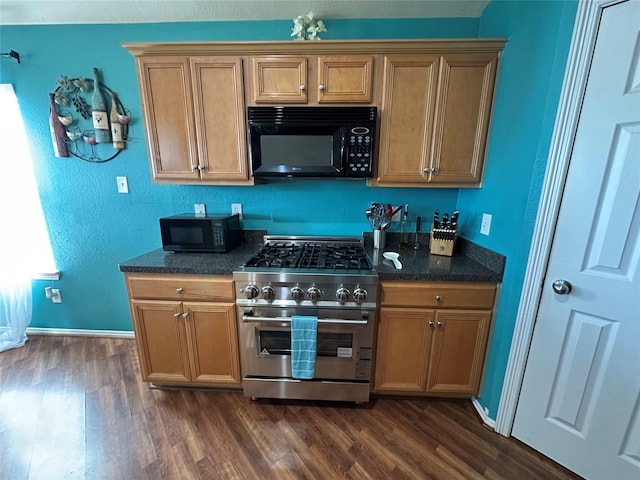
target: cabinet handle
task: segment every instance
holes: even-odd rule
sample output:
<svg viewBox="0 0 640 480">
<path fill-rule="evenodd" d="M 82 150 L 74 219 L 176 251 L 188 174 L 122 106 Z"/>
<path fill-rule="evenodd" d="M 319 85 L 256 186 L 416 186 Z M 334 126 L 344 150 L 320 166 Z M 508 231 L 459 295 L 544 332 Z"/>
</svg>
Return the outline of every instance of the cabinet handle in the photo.
<svg viewBox="0 0 640 480">
<path fill-rule="evenodd" d="M 301 91 L 304 91 L 306 89 L 306 85 L 305 84 L 301 84 L 299 88 L 300 88 Z"/>
<path fill-rule="evenodd" d="M 188 313 L 183 313 L 182 316 L 183 319 L 187 319 L 189 315 Z"/>
<path fill-rule="evenodd" d="M 179 313 L 175 313 L 174 316 L 175 319 L 179 319 L 180 315 Z"/>
<path fill-rule="evenodd" d="M 442 303 L 443 299 L 442 296 L 438 295 L 436 295 L 435 298 L 436 302 L 441 303 Z"/>
<path fill-rule="evenodd" d="M 183 288 L 179 287 L 181 288 L 177 288 L 176 291 L 177 294 L 182 294 L 183 292 Z"/>
<path fill-rule="evenodd" d="M 438 321 L 437 324 L 439 327 L 443 327 L 443 323 L 442 321 Z"/>
<path fill-rule="evenodd" d="M 326 85 L 320 84 L 319 86 L 319 90 L 325 90 L 326 87 L 324 86 Z"/>
</svg>

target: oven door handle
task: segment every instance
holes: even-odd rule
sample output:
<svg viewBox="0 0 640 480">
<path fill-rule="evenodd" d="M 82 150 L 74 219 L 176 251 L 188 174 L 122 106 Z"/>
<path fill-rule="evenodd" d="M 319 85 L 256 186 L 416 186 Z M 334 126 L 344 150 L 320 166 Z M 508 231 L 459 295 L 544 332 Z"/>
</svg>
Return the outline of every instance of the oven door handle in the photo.
<svg viewBox="0 0 640 480">
<path fill-rule="evenodd" d="M 256 323 L 269 322 L 278 323 L 287 322 L 291 323 L 291 317 L 267 317 L 263 316 L 243 315 L 242 320 L 244 322 L 251 322 Z M 368 322 L 368 320 L 348 320 L 327 318 L 318 319 L 318 324 L 333 324 L 356 325 L 366 325 Z"/>
</svg>

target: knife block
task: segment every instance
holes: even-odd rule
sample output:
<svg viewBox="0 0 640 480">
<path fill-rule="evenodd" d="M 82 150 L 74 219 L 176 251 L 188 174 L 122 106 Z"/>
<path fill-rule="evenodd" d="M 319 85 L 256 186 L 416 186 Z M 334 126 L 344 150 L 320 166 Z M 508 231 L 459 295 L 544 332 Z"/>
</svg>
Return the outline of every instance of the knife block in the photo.
<svg viewBox="0 0 640 480">
<path fill-rule="evenodd" d="M 453 238 L 444 240 L 439 238 L 434 238 L 434 228 L 432 223 L 430 235 L 430 253 L 433 255 L 452 256 L 454 248 L 457 238 L 457 229 L 453 231 Z"/>
</svg>

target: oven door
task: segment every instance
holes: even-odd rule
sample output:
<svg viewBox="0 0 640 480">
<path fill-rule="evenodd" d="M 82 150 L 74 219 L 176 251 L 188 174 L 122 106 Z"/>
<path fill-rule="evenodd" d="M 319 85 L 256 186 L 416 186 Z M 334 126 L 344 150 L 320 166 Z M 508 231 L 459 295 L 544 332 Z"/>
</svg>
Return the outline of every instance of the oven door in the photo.
<svg viewBox="0 0 640 480">
<path fill-rule="evenodd" d="M 370 381 L 371 371 L 374 312 L 359 310 L 319 310 L 313 312 L 275 307 L 255 307 L 250 309 L 238 307 L 241 366 L 243 377 L 291 378 L 291 315 L 314 315 L 318 317 L 316 369 L 314 380 L 353 380 Z"/>
</svg>

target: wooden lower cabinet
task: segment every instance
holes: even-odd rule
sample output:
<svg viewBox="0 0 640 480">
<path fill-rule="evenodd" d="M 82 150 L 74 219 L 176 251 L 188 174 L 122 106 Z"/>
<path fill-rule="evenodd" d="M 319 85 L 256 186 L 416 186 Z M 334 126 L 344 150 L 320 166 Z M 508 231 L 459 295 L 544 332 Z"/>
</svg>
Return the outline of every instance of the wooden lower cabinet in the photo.
<svg viewBox="0 0 640 480">
<path fill-rule="evenodd" d="M 175 275 L 143 275 L 127 274 L 127 284 L 142 375 L 143 380 L 156 384 L 204 386 L 241 388 L 235 308 L 232 280 L 210 279 L 206 277 Z M 227 281 L 229 288 L 224 288 Z"/>
<path fill-rule="evenodd" d="M 381 393 L 414 394 L 460 397 L 469 397 L 478 394 L 484 364 L 487 342 L 493 310 L 485 307 L 493 306 L 496 286 L 491 284 L 469 285 L 470 293 L 466 295 L 464 284 L 455 284 L 422 282 L 382 282 L 383 302 L 379 317 L 374 386 L 374 391 Z M 409 307 L 383 304 L 386 298 L 399 305 L 416 303 L 415 297 L 410 301 L 403 302 L 403 296 L 417 293 L 422 283 L 424 293 L 420 298 L 426 305 L 434 302 L 453 307 L 449 308 Z M 476 303 L 485 309 L 473 309 L 468 307 L 468 303 Z M 406 294 L 399 293 L 406 283 Z M 456 304 L 465 305 L 465 308 L 455 308 Z"/>
</svg>

